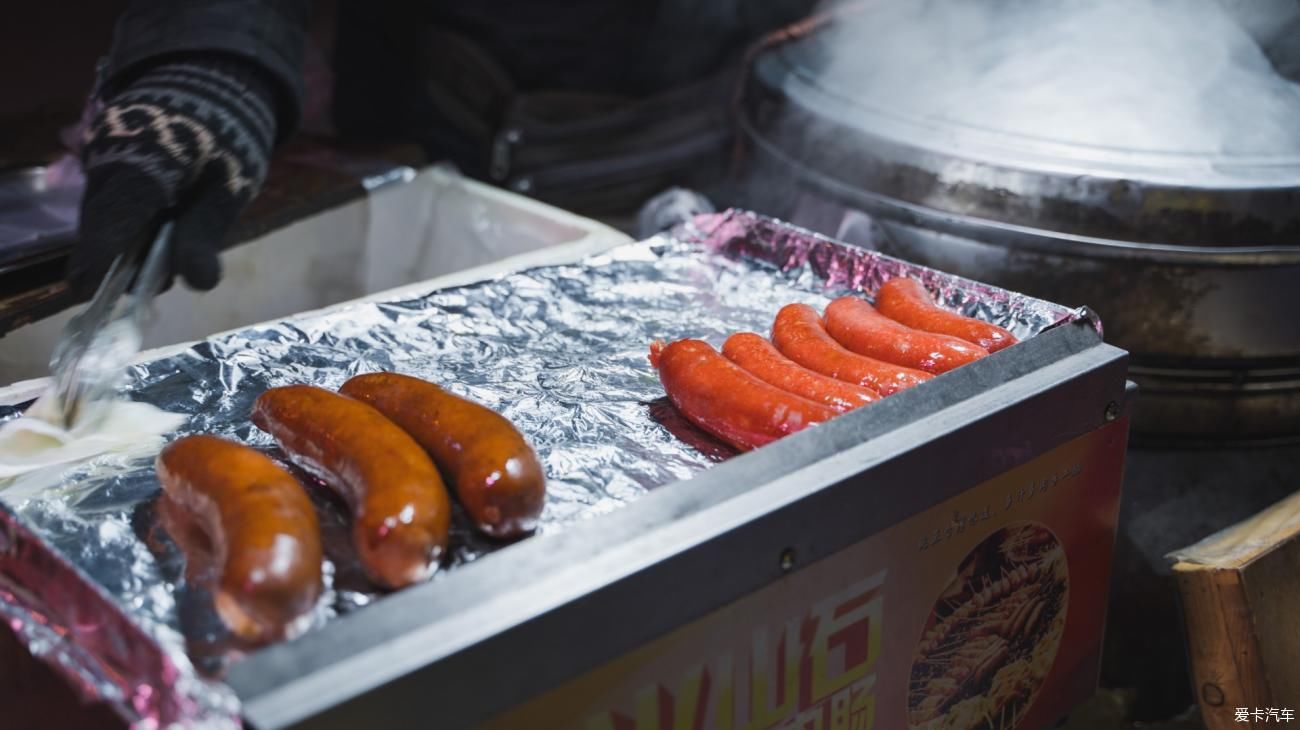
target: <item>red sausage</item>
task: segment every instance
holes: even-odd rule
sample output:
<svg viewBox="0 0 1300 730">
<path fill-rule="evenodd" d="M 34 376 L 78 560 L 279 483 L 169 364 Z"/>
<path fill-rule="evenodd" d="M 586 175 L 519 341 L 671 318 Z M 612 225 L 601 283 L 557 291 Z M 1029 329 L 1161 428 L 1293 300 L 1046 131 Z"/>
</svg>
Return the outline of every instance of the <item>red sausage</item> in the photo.
<svg viewBox="0 0 1300 730">
<path fill-rule="evenodd" d="M 322 591 L 322 550 L 317 515 L 301 484 L 262 453 L 243 445 L 212 436 L 194 435 L 171 443 L 157 457 L 156 470 L 164 492 L 163 510 L 179 509 L 182 517 L 167 528 L 192 562 L 199 545 L 214 562 L 220 574 L 214 596 L 217 613 L 234 634 L 251 642 L 277 639 L 296 634 Z M 188 540 L 186 528 L 197 528 L 207 541 Z"/>
<path fill-rule="evenodd" d="M 378 411 L 365 403 L 317 387 L 298 385 L 269 389 L 256 400 L 251 418 L 258 427 L 271 434 L 294 461 L 338 491 L 353 513 L 353 539 L 365 568 L 372 578 L 390 588 L 400 588 L 427 578 L 436 570 L 439 560 L 447 546 L 451 510 L 449 497 L 435 466 L 420 445 Z"/>
<path fill-rule="evenodd" d="M 784 356 L 766 339 L 756 333 L 738 333 L 731 336 L 724 344 L 722 351 L 724 356 L 761 380 L 791 393 L 828 406 L 841 413 L 879 400 L 880 396 L 870 389 L 848 383 L 808 370 Z"/>
<path fill-rule="evenodd" d="M 508 420 L 484 406 L 451 393 L 428 381 L 394 373 L 375 373 L 356 376 L 344 384 L 339 392 L 373 406 L 413 437 L 427 451 L 443 474 L 454 484 L 458 498 L 479 530 L 497 538 L 516 538 L 533 530 L 545 504 L 545 475 L 539 459 L 517 429 Z"/>
<path fill-rule="evenodd" d="M 935 374 L 940 374 L 987 356 L 988 352 L 982 348 L 954 337 L 919 331 L 885 317 L 863 299 L 853 296 L 846 296 L 835 300 L 827 307 L 824 320 L 827 332 L 849 350 L 862 355 Z"/>
<path fill-rule="evenodd" d="M 924 286 L 916 280 L 900 277 L 891 280 L 882 285 L 876 295 L 876 307 L 881 314 L 910 327 L 927 332 L 952 336 L 983 348 L 991 353 L 1018 343 L 1017 338 L 1005 329 L 992 324 L 943 309 L 932 300 Z"/>
<path fill-rule="evenodd" d="M 700 340 L 686 339 L 665 346 L 662 342 L 652 343 L 650 358 L 670 399 L 681 413 L 697 426 L 741 450 L 756 448 L 817 423 L 827 421 L 838 414 L 835 410 L 784 391 L 757 378 L 719 354 L 712 346 Z"/>
<path fill-rule="evenodd" d="M 870 388 L 884 397 L 931 379 L 931 374 L 855 354 L 844 348 L 827 333 L 821 318 L 812 307 L 802 304 L 790 304 L 781 309 L 774 322 L 772 340 L 780 352 L 795 362 L 811 370 L 839 380 Z"/>
</svg>

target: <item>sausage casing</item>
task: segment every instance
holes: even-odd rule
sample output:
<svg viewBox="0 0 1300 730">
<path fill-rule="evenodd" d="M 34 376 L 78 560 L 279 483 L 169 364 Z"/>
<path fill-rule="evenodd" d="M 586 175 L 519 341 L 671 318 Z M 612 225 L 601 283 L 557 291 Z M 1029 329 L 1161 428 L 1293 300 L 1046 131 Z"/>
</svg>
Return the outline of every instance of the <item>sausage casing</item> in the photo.
<svg viewBox="0 0 1300 730">
<path fill-rule="evenodd" d="M 319 524 L 313 505 L 296 479 L 263 454 L 247 446 L 213 436 L 197 435 L 179 439 L 163 449 L 156 461 L 156 469 L 166 497 L 205 535 L 220 575 L 214 595 L 217 613 L 234 634 L 249 641 L 265 641 L 294 635 L 301 627 L 322 591 L 322 552 Z"/>
<path fill-rule="evenodd" d="M 269 389 L 254 404 L 252 419 L 257 426 L 272 435 L 290 458 L 338 492 L 353 513 L 353 539 L 367 573 L 382 585 L 396 589 L 425 579 L 435 571 L 447 545 L 450 522 L 450 501 L 445 487 L 429 456 L 409 435 L 374 408 L 360 401 L 313 386 L 296 385 Z"/>
<path fill-rule="evenodd" d="M 899 277 L 890 280 L 881 286 L 876 295 L 876 307 L 880 313 L 909 327 L 927 332 L 952 336 L 983 348 L 991 353 L 1017 343 L 1017 338 L 1005 329 L 984 321 L 955 313 L 938 306 L 931 298 L 923 285 L 914 279 Z"/>
<path fill-rule="evenodd" d="M 857 296 L 846 296 L 837 299 L 827 306 L 824 318 L 826 331 L 849 350 L 861 355 L 935 374 L 940 374 L 987 356 L 988 352 L 982 348 L 954 337 L 917 330 L 885 317 L 867 302 Z"/>
<path fill-rule="evenodd" d="M 487 407 L 453 394 L 432 383 L 413 377 L 392 373 L 375 373 L 356 376 L 343 385 L 339 392 L 373 406 L 408 433 L 430 454 L 436 465 L 455 487 L 456 494 L 478 529 L 491 536 L 501 538 L 517 537 L 533 530 L 545 504 L 545 473 L 534 451 L 510 421 Z"/>
<path fill-rule="evenodd" d="M 780 352 L 795 362 L 815 372 L 871 389 L 883 396 L 887 396 L 925 381 L 933 377 L 928 373 L 856 354 L 846 349 L 828 334 L 820 317 L 812 307 L 802 304 L 790 304 L 780 309 L 773 325 L 772 340 Z"/>
<path fill-rule="evenodd" d="M 844 412 L 879 400 L 880 396 L 870 389 L 842 381 L 810 370 L 789 359 L 765 338 L 755 333 L 737 333 L 727 339 L 722 350 L 724 356 L 758 378 L 785 391 Z"/>
<path fill-rule="evenodd" d="M 666 345 L 658 342 L 652 344 L 650 358 L 671 401 L 686 418 L 702 429 L 741 450 L 753 449 L 817 423 L 829 420 L 838 414 L 835 410 L 782 390 L 759 379 L 724 357 L 707 343 L 700 340 L 686 339 Z"/>
</svg>

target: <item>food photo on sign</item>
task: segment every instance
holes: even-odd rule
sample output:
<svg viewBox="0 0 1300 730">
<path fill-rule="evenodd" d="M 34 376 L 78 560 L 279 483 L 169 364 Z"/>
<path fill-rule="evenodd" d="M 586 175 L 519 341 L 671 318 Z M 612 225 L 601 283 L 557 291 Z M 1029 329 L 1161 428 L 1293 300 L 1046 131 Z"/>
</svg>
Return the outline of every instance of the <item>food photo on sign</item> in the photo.
<svg viewBox="0 0 1300 730">
<path fill-rule="evenodd" d="M 3 65 L 0 154 L 0 696 L 5 728 L 543 727 L 618 730 L 812 728 L 1183 730 L 1291 722 L 1300 688 L 1295 627 L 1300 413 L 1300 337 L 1278 310 L 1300 268 L 1299 6 L 1290 0 L 984 1 L 816 0 L 534 4 L 158 3 L 121 0 L 96 6 L 72 26 L 53 8 L 24 5 L 1 34 L 29 62 Z"/>
</svg>

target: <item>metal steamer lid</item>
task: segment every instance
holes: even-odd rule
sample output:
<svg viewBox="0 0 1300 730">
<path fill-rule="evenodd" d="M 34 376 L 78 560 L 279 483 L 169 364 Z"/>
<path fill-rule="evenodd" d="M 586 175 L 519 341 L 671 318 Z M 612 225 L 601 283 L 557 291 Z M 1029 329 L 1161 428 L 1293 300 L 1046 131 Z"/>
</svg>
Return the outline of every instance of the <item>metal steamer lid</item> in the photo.
<svg viewBox="0 0 1300 730">
<path fill-rule="evenodd" d="M 1173 246 L 1231 248 L 1300 247 L 1300 157 L 1251 157 L 1093 147 L 955 123 L 911 117 L 853 94 L 849 86 L 822 72 L 828 67 L 824 46 L 817 34 L 771 47 L 755 59 L 744 93 L 741 123 L 752 137 L 825 181 L 826 185 L 880 196 L 899 215 L 908 205 L 998 226 L 1115 241 Z"/>
</svg>

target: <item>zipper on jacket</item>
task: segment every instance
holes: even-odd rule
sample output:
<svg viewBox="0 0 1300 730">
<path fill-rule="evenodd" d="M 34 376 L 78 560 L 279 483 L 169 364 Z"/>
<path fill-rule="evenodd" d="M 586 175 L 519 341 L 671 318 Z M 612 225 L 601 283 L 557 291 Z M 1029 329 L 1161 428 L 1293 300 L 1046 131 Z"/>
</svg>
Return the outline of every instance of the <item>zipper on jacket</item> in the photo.
<svg viewBox="0 0 1300 730">
<path fill-rule="evenodd" d="M 496 135 L 493 142 L 489 170 L 490 177 L 498 183 L 505 182 L 509 177 L 511 166 L 513 148 L 522 141 L 522 133 L 516 128 L 507 128 Z"/>
</svg>

